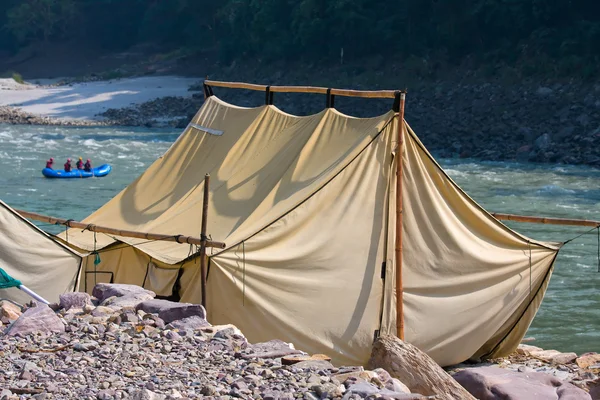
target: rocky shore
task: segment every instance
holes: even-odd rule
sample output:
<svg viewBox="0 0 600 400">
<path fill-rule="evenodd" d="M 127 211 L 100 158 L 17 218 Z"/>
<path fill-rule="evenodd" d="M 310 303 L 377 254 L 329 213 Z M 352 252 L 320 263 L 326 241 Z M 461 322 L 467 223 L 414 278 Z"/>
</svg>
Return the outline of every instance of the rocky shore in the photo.
<svg viewBox="0 0 600 400">
<path fill-rule="evenodd" d="M 441 157 L 474 158 L 483 160 L 600 165 L 600 148 L 593 145 L 600 137 L 600 84 L 582 83 L 552 83 L 526 82 L 521 84 L 426 82 L 418 82 L 409 86 L 406 107 L 406 119 L 433 154 Z M 0 123 L 84 126 L 113 125 L 184 128 L 203 103 L 201 85 L 196 84 L 190 88 L 194 93 L 187 97 L 167 96 L 124 108 L 110 108 L 91 119 L 69 120 L 35 116 L 11 107 L 0 107 Z M 319 112 L 324 106 L 324 96 L 295 94 L 277 94 L 273 102 L 276 106 L 289 113 L 303 115 Z M 340 98 L 336 98 L 336 108 L 345 113 L 362 117 L 378 115 L 390 109 L 392 101 Z M 264 93 L 216 88 L 215 94 L 227 101 L 244 106 L 257 106 L 264 103 Z M 349 86 L 359 89 L 367 89 L 358 84 Z M 286 81 L 285 84 L 303 83 Z"/>
<path fill-rule="evenodd" d="M 592 145 L 600 138 L 600 85 L 577 83 L 541 85 L 537 83 L 526 83 L 518 86 L 487 83 L 481 84 L 457 84 L 441 82 L 417 83 L 408 89 L 406 108 L 406 119 L 425 144 L 435 155 L 443 157 L 474 158 L 485 160 L 575 164 L 600 166 L 600 148 Z M 102 116 L 119 124 L 142 126 L 164 126 L 167 120 L 171 126 L 184 127 L 202 104 L 204 96 L 199 92 L 190 98 L 167 98 L 157 99 L 136 107 L 107 110 Z M 324 98 L 317 98 L 313 95 L 292 95 L 276 94 L 274 104 L 286 112 L 298 115 L 306 115 L 318 112 L 324 107 Z M 335 107 L 347 114 L 365 117 L 381 114 L 391 108 L 391 101 L 337 98 Z M 256 106 L 264 103 L 264 94 L 216 88 L 215 94 L 227 101 L 244 106 Z"/>
<path fill-rule="evenodd" d="M 0 337 L 0 399 L 209 399 L 345 399 L 434 399 L 472 398 L 456 381 L 479 399 L 600 399 L 597 374 L 600 367 L 600 355 L 593 353 L 580 356 L 543 350 L 530 346 L 521 346 L 518 352 L 509 358 L 476 365 L 461 365 L 446 369 L 455 377 L 456 382 L 439 367 L 417 373 L 415 358 L 422 357 L 426 365 L 434 365 L 432 359 L 391 336 L 376 340 L 368 371 L 361 366 L 334 366 L 327 355 L 309 355 L 280 340 L 251 344 L 234 325 L 213 326 L 208 322 L 203 306 L 155 299 L 154 293 L 133 285 L 99 284 L 94 288 L 93 296 L 83 293 L 62 294 L 59 304 L 44 305 L 32 303 L 23 309 L 7 301 L 0 302 L 0 309 L 3 333 Z M 409 349 L 407 359 L 389 347 Z"/>
<path fill-rule="evenodd" d="M 115 122 L 107 120 L 89 120 L 67 119 L 61 119 L 31 114 L 24 111 L 18 108 L 9 106 L 0 106 L 0 124 L 27 125 L 63 126 L 105 126 L 116 125 Z"/>
<path fill-rule="evenodd" d="M 96 285 L 93 298 L 84 293 L 62 294 L 60 303 L 49 306 L 41 304 L 29 308 L 21 315 L 21 310 L 6 301 L 1 306 L 4 323 L 8 325 L 0 339 L 0 399 L 25 398 L 46 399 L 55 398 L 100 399 L 178 399 L 183 398 L 224 399 L 311 399 L 330 398 L 361 399 L 366 398 L 419 399 L 428 397 L 410 393 L 406 386 L 382 370 L 366 371 L 361 367 L 334 367 L 324 355 L 310 356 L 279 340 L 250 344 L 234 325 L 212 326 L 206 321 L 204 308 L 199 305 L 175 303 L 154 299 L 154 293 L 131 285 Z"/>
</svg>

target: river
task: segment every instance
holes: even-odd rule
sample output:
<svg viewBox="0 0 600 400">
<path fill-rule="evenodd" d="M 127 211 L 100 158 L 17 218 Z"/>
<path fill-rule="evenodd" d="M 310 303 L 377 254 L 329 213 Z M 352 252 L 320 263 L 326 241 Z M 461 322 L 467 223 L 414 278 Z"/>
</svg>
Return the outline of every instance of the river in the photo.
<svg viewBox="0 0 600 400">
<path fill-rule="evenodd" d="M 0 125 L 0 193 L 0 199 L 14 207 L 55 216 L 80 220 L 105 203 L 137 177 L 157 158 L 165 152 L 180 132 L 173 130 L 154 130 L 130 128 L 78 128 Z M 453 179 L 472 197 L 489 211 L 576 218 L 600 219 L 600 170 L 577 166 L 525 164 L 449 159 L 438 159 Z M 549 349 L 580 352 L 600 350 L 600 279 L 598 253 L 598 237 L 594 231 L 568 244 L 560 251 L 551 282 L 543 303 L 527 335 L 537 339 L 532 344 Z M 81 180 L 50 180 L 42 177 L 41 172 L 46 158 L 55 157 L 56 168 L 60 168 L 68 156 L 76 161 L 77 157 L 91 158 L 94 166 L 110 162 L 114 171 L 107 177 Z M 535 239 L 561 242 L 585 232 L 588 228 L 514 223 L 507 223 L 513 228 Z M 57 227 L 40 224 L 43 229 L 56 232 Z"/>
</svg>

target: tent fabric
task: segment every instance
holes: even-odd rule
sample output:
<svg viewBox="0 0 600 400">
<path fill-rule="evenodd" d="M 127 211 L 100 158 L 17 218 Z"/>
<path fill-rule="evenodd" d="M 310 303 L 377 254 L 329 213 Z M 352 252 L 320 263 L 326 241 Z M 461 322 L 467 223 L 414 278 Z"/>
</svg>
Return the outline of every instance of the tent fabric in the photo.
<svg viewBox="0 0 600 400">
<path fill-rule="evenodd" d="M 22 217 L 5 203 L 0 200 L 0 268 L 9 276 L 49 301 L 58 301 L 60 294 L 72 291 L 77 288 L 82 259 L 81 255 L 58 242 L 53 238 Z M 3 285 L 0 291 L 0 298 L 10 299 L 21 304 L 31 301 L 31 297 L 15 287 L 7 287 Z"/>
<path fill-rule="evenodd" d="M 207 286 L 208 319 L 214 324 L 235 323 L 252 342 L 278 338 L 289 341 L 306 352 L 328 354 L 339 364 L 365 364 L 377 333 L 395 333 L 395 262 L 394 257 L 397 117 L 393 111 L 374 118 L 353 118 L 331 108 L 303 118 L 285 113 L 271 105 L 254 108 L 236 107 L 211 95 L 173 146 L 134 182 L 84 221 L 88 223 L 164 234 L 200 236 L 204 173 L 211 173 L 208 231 L 213 239 L 227 243 L 226 249 L 209 249 L 209 272 Z M 542 300 L 558 249 L 557 245 L 533 241 L 507 228 L 470 199 L 443 171 L 405 122 L 403 134 L 403 266 L 406 339 L 428 353 L 443 366 L 473 358 L 505 354 L 514 349 L 525 333 Z M 155 242 L 100 235 L 97 243 L 103 250 L 100 266 L 87 261 L 85 271 L 112 273 L 116 282 L 143 284 L 150 261 L 161 268 L 183 270 L 180 293 L 182 302 L 201 302 L 199 261 L 196 248 L 171 242 Z M 69 230 L 69 244 L 92 251 L 94 238 L 87 232 Z M 166 289 L 168 277 L 161 280 L 156 274 L 152 284 Z"/>
</svg>

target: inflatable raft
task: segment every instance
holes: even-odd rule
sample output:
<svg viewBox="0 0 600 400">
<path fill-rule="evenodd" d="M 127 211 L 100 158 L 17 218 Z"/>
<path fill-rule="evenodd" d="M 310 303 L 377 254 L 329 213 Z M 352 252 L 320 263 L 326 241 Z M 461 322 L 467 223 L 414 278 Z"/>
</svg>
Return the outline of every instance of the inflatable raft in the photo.
<svg viewBox="0 0 600 400">
<path fill-rule="evenodd" d="M 41 173 L 47 178 L 82 178 L 97 177 L 101 177 L 105 176 L 109 174 L 112 168 L 109 164 L 104 164 L 100 166 L 92 169 L 92 171 L 87 171 L 74 169 L 69 172 L 65 172 L 64 170 L 56 170 L 49 168 L 44 168 Z"/>
</svg>

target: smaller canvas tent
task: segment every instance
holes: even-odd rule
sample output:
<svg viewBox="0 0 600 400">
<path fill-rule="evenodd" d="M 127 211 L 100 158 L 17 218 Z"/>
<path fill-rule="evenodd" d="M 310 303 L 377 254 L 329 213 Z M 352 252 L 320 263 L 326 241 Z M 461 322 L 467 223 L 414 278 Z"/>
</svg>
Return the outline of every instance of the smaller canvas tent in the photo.
<svg viewBox="0 0 600 400">
<path fill-rule="evenodd" d="M 59 295 L 77 289 L 82 261 L 81 255 L 63 245 L 28 221 L 0 200 L 0 267 L 11 277 L 20 281 L 31 290 L 51 302 L 59 300 Z M 13 300 L 21 304 L 31 301 L 31 297 L 16 288 L 0 289 L 0 298 Z"/>
</svg>

